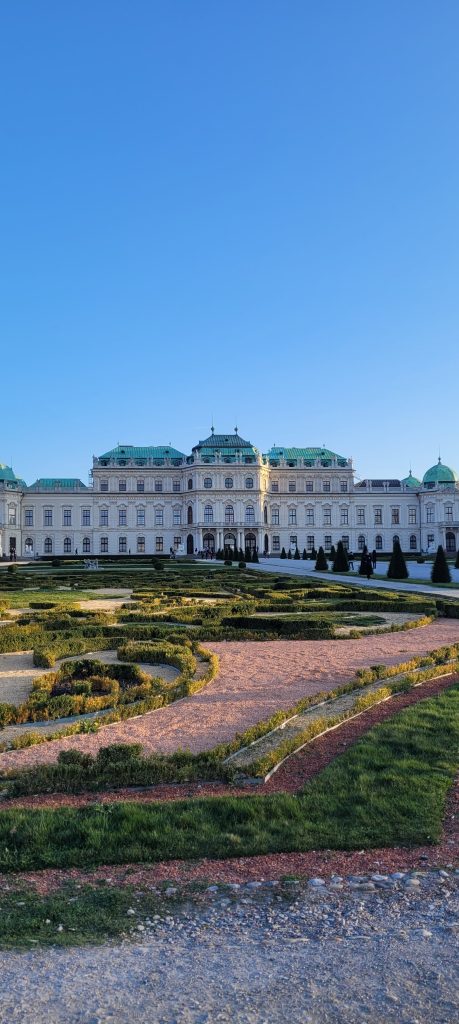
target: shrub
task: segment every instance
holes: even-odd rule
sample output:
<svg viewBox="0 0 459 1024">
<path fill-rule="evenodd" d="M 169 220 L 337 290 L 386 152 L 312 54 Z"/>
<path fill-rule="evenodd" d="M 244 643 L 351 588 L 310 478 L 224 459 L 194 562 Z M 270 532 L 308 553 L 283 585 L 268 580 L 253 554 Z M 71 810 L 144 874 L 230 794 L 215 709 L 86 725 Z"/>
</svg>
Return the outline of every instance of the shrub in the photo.
<svg viewBox="0 0 459 1024">
<path fill-rule="evenodd" d="M 61 560 L 58 558 L 53 558 L 51 563 L 53 567 L 57 567 L 56 568 L 61 566 Z"/>
<path fill-rule="evenodd" d="M 287 556 L 288 559 L 292 559 L 292 556 L 291 549 L 289 548 Z"/>
<path fill-rule="evenodd" d="M 300 560 L 301 557 L 300 554 L 298 547 L 296 547 L 294 555 L 294 559 L 296 560 Z"/>
<path fill-rule="evenodd" d="M 241 569 L 245 569 L 246 567 L 246 562 L 242 560 L 240 562 L 239 560 L 238 567 Z"/>
<path fill-rule="evenodd" d="M 287 556 L 285 549 L 285 547 L 282 547 L 280 558 L 285 559 Z"/>
<path fill-rule="evenodd" d="M 224 565 L 227 566 L 231 567 L 232 565 L 232 560 L 230 559 L 225 559 L 224 561 Z"/>
<path fill-rule="evenodd" d="M 303 550 L 302 557 L 303 560 L 307 560 L 308 557 L 307 554 L 305 547 Z"/>
<path fill-rule="evenodd" d="M 16 573 L 18 568 L 16 564 L 13 563 L 8 566 L 8 573 Z"/>
<path fill-rule="evenodd" d="M 394 540 L 393 546 L 393 550 L 387 573 L 387 577 L 390 579 L 406 579 L 409 575 L 403 553 L 399 541 Z"/>
<path fill-rule="evenodd" d="M 458 550 L 456 557 L 455 564 L 455 568 L 459 569 L 459 547 Z"/>
<path fill-rule="evenodd" d="M 338 542 L 336 554 L 333 563 L 333 572 L 349 572 L 349 563 L 347 553 L 341 540 Z"/>
<path fill-rule="evenodd" d="M 451 575 L 443 547 L 439 544 L 431 574 L 431 580 L 435 583 L 451 583 Z"/>
<path fill-rule="evenodd" d="M 318 571 L 328 571 L 328 564 L 323 547 L 320 545 L 316 560 L 315 569 Z"/>
</svg>

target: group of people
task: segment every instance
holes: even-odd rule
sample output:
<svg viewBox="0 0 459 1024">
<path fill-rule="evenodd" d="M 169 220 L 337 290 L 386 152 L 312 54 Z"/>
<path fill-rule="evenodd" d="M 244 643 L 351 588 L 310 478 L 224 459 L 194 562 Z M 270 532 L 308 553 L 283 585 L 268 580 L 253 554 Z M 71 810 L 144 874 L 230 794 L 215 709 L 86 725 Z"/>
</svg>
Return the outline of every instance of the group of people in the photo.
<svg viewBox="0 0 459 1024">
<path fill-rule="evenodd" d="M 359 574 L 367 576 L 367 579 L 370 579 L 375 570 L 377 562 L 377 554 L 375 549 L 370 553 L 365 546 L 361 556 Z M 350 568 L 354 569 L 353 555 L 348 555 L 349 564 Z"/>
</svg>

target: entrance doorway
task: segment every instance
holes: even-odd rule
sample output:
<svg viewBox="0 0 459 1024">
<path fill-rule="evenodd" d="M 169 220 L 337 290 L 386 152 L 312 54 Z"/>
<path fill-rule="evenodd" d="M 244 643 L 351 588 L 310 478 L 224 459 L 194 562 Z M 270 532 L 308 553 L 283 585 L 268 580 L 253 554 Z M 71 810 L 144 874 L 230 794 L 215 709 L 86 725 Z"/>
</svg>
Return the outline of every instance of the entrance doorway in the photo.
<svg viewBox="0 0 459 1024">
<path fill-rule="evenodd" d="M 215 552 L 215 539 L 213 534 L 207 533 L 203 537 L 203 547 L 204 551 Z"/>
<path fill-rule="evenodd" d="M 245 533 L 245 549 L 250 551 L 251 555 L 256 549 L 256 538 L 255 534 L 251 533 Z"/>
<path fill-rule="evenodd" d="M 189 534 L 187 537 L 187 555 L 192 555 L 194 552 L 194 540 L 193 535 Z"/>
<path fill-rule="evenodd" d="M 9 542 L 9 548 L 10 556 L 16 557 L 16 537 L 11 536 Z"/>
</svg>

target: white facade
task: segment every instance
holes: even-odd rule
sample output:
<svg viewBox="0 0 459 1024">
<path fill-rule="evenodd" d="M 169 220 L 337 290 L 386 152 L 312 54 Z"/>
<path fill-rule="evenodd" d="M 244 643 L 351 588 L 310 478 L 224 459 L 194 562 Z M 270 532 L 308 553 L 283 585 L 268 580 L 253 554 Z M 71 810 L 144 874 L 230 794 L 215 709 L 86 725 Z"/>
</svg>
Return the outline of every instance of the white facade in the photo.
<svg viewBox="0 0 459 1024">
<path fill-rule="evenodd" d="M 441 543 L 450 554 L 459 547 L 459 481 L 455 473 L 440 463 L 425 474 L 422 484 L 410 475 L 406 480 L 356 480 L 352 461 L 328 450 L 316 448 L 274 448 L 264 455 L 237 434 L 212 435 L 194 447 L 190 456 L 171 448 L 140 448 L 122 445 L 93 460 L 91 487 L 75 479 L 40 479 L 29 488 L 6 467 L 0 468 L 0 554 L 26 558 L 71 555 L 158 555 L 181 549 L 191 554 L 206 548 L 250 548 L 273 555 L 297 546 L 300 552 L 321 546 L 327 551 L 341 539 L 351 552 L 363 549 L 391 552 L 395 536 L 406 553 L 433 550 Z"/>
</svg>

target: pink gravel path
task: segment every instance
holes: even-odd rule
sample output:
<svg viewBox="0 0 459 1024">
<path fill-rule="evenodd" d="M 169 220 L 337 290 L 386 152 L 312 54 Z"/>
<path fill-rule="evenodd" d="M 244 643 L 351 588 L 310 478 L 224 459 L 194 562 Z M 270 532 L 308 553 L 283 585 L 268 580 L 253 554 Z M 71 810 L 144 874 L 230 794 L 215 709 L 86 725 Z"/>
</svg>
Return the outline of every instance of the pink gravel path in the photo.
<svg viewBox="0 0 459 1024">
<path fill-rule="evenodd" d="M 187 748 L 195 752 L 211 748 L 273 714 L 278 709 L 290 707 L 303 697 L 329 689 L 352 679 L 357 669 L 379 663 L 395 664 L 445 645 L 459 642 L 459 620 L 442 619 L 419 629 L 364 637 L 356 640 L 310 641 L 226 642 L 207 644 L 220 658 L 220 670 L 215 680 L 198 694 L 152 713 L 104 728 L 97 734 L 75 736 L 0 755 L 0 770 L 55 761 L 60 750 L 75 748 L 94 753 L 102 746 L 118 742 L 140 742 L 147 753 L 157 752 L 170 753 L 179 748 Z"/>
</svg>

